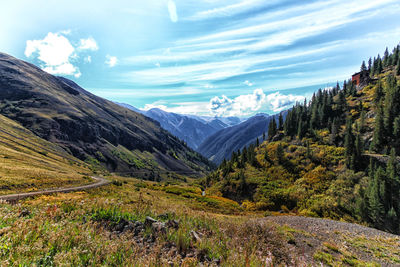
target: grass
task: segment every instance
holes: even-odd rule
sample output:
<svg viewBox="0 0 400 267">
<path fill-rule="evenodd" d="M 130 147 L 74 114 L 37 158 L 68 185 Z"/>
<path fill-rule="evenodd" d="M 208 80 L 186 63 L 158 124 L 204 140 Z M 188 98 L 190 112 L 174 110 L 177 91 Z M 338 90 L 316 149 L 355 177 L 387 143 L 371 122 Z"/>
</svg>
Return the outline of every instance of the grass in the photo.
<svg viewBox="0 0 400 267">
<path fill-rule="evenodd" d="M 90 183 L 93 180 L 87 176 L 91 173 L 86 164 L 78 160 L 56 145 L 46 141 L 38 137 L 18 124 L 5 117 L 0 115 L 0 195 L 18 192 L 34 191 L 39 189 L 48 188 L 72 186 Z"/>
<path fill-rule="evenodd" d="M 94 189 L 87 192 L 73 192 L 64 194 L 46 195 L 24 200 L 16 205 L 4 204 L 0 206 L 0 261 L 8 265 L 35 266 L 95 266 L 99 265 L 114 266 L 168 266 L 168 261 L 178 265 L 197 266 L 202 258 L 220 262 L 222 266 L 262 266 L 303 265 L 307 261 L 299 256 L 291 247 L 300 248 L 304 244 L 311 252 L 311 259 L 325 264 L 359 266 L 373 261 L 352 256 L 354 252 L 350 253 L 343 248 L 341 244 L 325 241 L 312 247 L 302 242 L 301 237 L 310 240 L 316 237 L 294 227 L 265 224 L 255 215 L 243 211 L 226 214 L 223 204 L 212 212 L 199 209 L 203 203 L 196 197 L 188 198 L 182 195 L 189 193 L 197 196 L 198 188 L 194 186 L 146 182 L 128 178 L 112 177 L 117 183 Z M 165 235 L 157 235 L 155 243 L 149 247 L 136 243 L 131 233 L 116 235 L 111 233 L 106 226 L 116 224 L 122 220 L 144 222 L 146 215 L 164 221 L 171 219 L 179 220 L 179 229 L 169 228 Z M 386 240 L 386 250 L 397 256 L 400 250 L 397 246 L 388 247 L 395 244 L 396 240 Z M 171 243 L 175 244 L 177 253 L 172 255 L 170 250 L 165 251 L 165 246 Z M 152 236 L 151 229 L 146 229 L 144 238 Z M 200 240 L 193 240 L 192 230 L 200 236 Z M 22 210 L 29 210 L 29 216 L 20 216 Z M 355 251 L 362 250 L 356 245 L 352 245 Z"/>
</svg>

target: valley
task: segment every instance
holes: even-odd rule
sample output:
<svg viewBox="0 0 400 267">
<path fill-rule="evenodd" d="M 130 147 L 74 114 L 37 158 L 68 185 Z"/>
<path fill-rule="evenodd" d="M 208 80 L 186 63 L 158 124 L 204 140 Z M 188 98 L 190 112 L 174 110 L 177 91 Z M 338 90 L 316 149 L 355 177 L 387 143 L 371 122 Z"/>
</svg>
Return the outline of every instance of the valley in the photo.
<svg viewBox="0 0 400 267">
<path fill-rule="evenodd" d="M 0 52 L 0 263 L 7 266 L 400 266 L 400 44 L 392 50 L 362 63 L 360 71 L 341 84 L 318 90 L 309 100 L 295 101 L 293 107 L 271 115 L 260 113 L 247 117 L 185 115 L 154 108 L 143 110 L 124 103 L 110 101 L 90 93 L 71 80 L 51 74 L 32 64 Z M 211 99 L 222 105 L 237 104 L 241 97 L 230 99 L 226 97 Z M 246 95 L 245 100 L 251 102 L 267 96 L 260 94 Z"/>
</svg>

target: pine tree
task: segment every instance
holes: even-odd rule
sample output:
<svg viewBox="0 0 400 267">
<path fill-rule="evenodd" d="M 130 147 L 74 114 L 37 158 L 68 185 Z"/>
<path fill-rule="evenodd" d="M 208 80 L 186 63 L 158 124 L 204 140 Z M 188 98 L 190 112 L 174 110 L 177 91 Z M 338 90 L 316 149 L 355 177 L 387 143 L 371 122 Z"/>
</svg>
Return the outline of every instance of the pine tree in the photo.
<svg viewBox="0 0 400 267">
<path fill-rule="evenodd" d="M 276 150 L 276 158 L 278 159 L 278 163 L 281 164 L 284 162 L 284 151 L 283 146 L 279 143 Z"/>
<path fill-rule="evenodd" d="M 379 79 L 374 92 L 374 97 L 373 97 L 375 104 L 381 103 L 380 102 L 382 99 L 384 95 L 382 84 L 382 81 Z"/>
<path fill-rule="evenodd" d="M 394 123 L 393 132 L 393 136 L 395 140 L 398 139 L 396 140 L 400 139 L 400 116 L 399 116 L 395 118 Z"/>
<path fill-rule="evenodd" d="M 362 161 L 362 155 L 364 150 L 363 148 L 363 144 L 362 140 L 359 133 L 358 135 L 357 133 L 355 141 L 354 161 L 355 167 L 357 170 L 360 166 Z"/>
<path fill-rule="evenodd" d="M 263 134 L 262 139 L 263 137 L 263 141 L 265 141 L 265 136 L 266 138 L 265 132 L 264 130 Z"/>
<path fill-rule="evenodd" d="M 280 131 L 283 130 L 283 123 L 284 125 L 282 113 L 280 113 L 279 116 L 279 124 L 278 128 Z"/>
<path fill-rule="evenodd" d="M 400 57 L 397 62 L 396 73 L 397 77 L 398 76 L 400 75 Z"/>
<path fill-rule="evenodd" d="M 368 70 L 370 73 L 372 66 L 372 61 L 371 56 L 368 61 Z"/>
<path fill-rule="evenodd" d="M 383 64 L 386 68 L 388 66 L 389 54 L 387 46 L 386 49 L 384 53 L 383 60 Z"/>
<path fill-rule="evenodd" d="M 300 138 L 300 140 L 304 137 L 303 135 L 304 131 L 303 122 L 304 121 L 300 120 L 298 126 L 297 135 L 299 140 Z"/>
<path fill-rule="evenodd" d="M 370 220 L 377 229 L 382 227 L 385 214 L 384 207 L 382 200 L 381 194 L 383 190 L 382 189 L 382 182 L 384 178 L 385 174 L 384 170 L 380 166 L 375 173 L 373 178 L 370 178 L 370 182 L 368 188 L 368 192 L 369 214 Z"/>
<path fill-rule="evenodd" d="M 363 72 L 367 71 L 367 67 L 366 66 L 365 61 L 363 61 L 361 67 L 360 66 L 360 71 Z"/>
<path fill-rule="evenodd" d="M 377 74 L 381 74 L 383 70 L 383 64 L 381 59 L 379 55 L 378 54 L 377 65 L 377 71 L 376 69 Z"/>
<path fill-rule="evenodd" d="M 378 152 L 383 148 L 384 142 L 384 125 L 383 112 L 381 107 L 379 107 L 377 111 L 377 114 L 375 120 L 375 126 L 374 131 L 372 145 L 373 143 L 373 149 Z"/>
<path fill-rule="evenodd" d="M 259 145 L 260 145 L 258 137 L 257 136 L 256 143 L 257 148 Z"/>
<path fill-rule="evenodd" d="M 350 168 L 354 167 L 352 163 L 354 163 L 351 161 L 354 160 L 354 137 L 352 129 L 352 121 L 350 117 L 347 120 L 346 124 L 345 137 L 345 145 L 344 143 L 345 149 L 346 163 L 349 168 Z"/>
<path fill-rule="evenodd" d="M 276 135 L 277 131 L 277 127 L 275 119 L 275 117 L 273 117 L 270 121 L 268 129 L 268 139 L 270 140 Z"/>
</svg>

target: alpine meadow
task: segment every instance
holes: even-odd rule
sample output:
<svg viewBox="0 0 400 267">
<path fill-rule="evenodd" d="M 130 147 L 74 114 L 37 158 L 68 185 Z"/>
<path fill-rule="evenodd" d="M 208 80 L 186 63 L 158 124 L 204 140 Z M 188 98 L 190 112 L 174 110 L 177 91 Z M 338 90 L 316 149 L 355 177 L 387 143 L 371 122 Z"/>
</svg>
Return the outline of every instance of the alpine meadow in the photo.
<svg viewBox="0 0 400 267">
<path fill-rule="evenodd" d="M 400 3 L 395 0 L 306 1 L 220 0 L 79 1 L 20 0 L 1 4 L 0 37 L 0 266 L 367 266 L 400 266 L 400 19 Z"/>
</svg>

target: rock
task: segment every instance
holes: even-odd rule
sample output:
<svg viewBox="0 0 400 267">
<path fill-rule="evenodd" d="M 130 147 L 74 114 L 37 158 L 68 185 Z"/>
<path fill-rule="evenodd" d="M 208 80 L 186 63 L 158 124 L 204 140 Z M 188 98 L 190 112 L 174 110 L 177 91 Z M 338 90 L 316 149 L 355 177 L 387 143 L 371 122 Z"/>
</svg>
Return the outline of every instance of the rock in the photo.
<svg viewBox="0 0 400 267">
<path fill-rule="evenodd" d="M 121 219 L 117 225 L 115 226 L 114 230 L 118 232 L 123 232 L 124 230 L 125 225 L 128 225 L 128 223 L 125 219 Z"/>
<path fill-rule="evenodd" d="M 150 226 L 152 227 L 152 231 L 156 233 L 161 233 L 165 234 L 167 231 L 167 229 L 165 223 L 159 222 L 155 222 Z"/>
<path fill-rule="evenodd" d="M 154 223 L 158 221 L 153 218 L 148 216 L 145 218 L 145 222 L 144 225 L 146 226 L 150 226 Z"/>
<path fill-rule="evenodd" d="M 190 234 L 192 238 L 195 242 L 201 242 L 201 239 L 199 235 L 196 231 L 191 230 L 190 233 Z"/>
<path fill-rule="evenodd" d="M 176 220 L 169 220 L 166 224 L 168 228 L 172 228 L 177 229 L 179 228 L 179 222 Z"/>
<path fill-rule="evenodd" d="M 19 217 L 25 217 L 30 215 L 31 213 L 28 209 L 24 208 L 24 210 L 23 208 L 19 215 Z"/>
<path fill-rule="evenodd" d="M 214 259 L 213 262 L 215 265 L 219 266 L 221 261 L 220 259 Z"/>
</svg>

